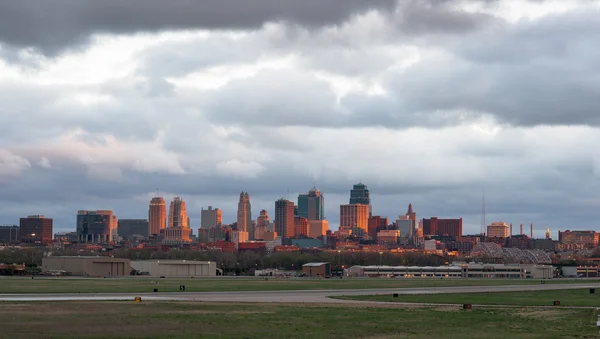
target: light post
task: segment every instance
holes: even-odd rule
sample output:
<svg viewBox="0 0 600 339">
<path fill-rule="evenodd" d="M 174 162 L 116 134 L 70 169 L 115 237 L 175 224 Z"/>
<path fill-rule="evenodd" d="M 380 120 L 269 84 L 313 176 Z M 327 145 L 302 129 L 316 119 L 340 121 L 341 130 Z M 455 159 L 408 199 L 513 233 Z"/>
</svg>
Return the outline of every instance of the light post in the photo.
<svg viewBox="0 0 600 339">
<path fill-rule="evenodd" d="M 337 251 L 338 255 L 338 270 L 341 264 L 341 250 L 339 250 Z"/>
</svg>

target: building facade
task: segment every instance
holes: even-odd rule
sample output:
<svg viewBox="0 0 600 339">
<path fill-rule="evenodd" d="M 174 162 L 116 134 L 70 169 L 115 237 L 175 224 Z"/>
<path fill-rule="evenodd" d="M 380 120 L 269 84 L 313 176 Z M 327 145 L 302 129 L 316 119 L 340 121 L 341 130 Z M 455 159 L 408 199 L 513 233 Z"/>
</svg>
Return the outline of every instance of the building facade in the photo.
<svg viewBox="0 0 600 339">
<path fill-rule="evenodd" d="M 237 230 L 248 232 L 250 239 L 254 239 L 254 230 L 252 227 L 251 206 L 249 194 L 246 192 L 241 192 L 238 204 L 237 217 Z"/>
<path fill-rule="evenodd" d="M 286 239 L 290 238 L 294 236 L 295 227 L 294 218 L 294 202 L 281 198 L 275 202 L 275 231 L 282 239 Z"/>
<path fill-rule="evenodd" d="M 52 243 L 53 231 L 53 219 L 44 217 L 43 215 L 31 215 L 26 218 L 20 218 L 20 224 L 19 233 L 21 242 L 30 243 L 34 243 L 46 245 Z"/>
<path fill-rule="evenodd" d="M 598 246 L 599 240 L 599 233 L 590 230 L 586 231 L 573 231 L 568 230 L 564 231 L 559 231 L 559 239 L 558 239 L 560 243 L 569 244 L 579 244 L 589 246 Z"/>
<path fill-rule="evenodd" d="M 118 235 L 123 238 L 128 240 L 132 240 L 137 237 L 147 238 L 149 235 L 149 224 L 148 220 L 144 219 L 119 219 L 118 222 Z"/>
<path fill-rule="evenodd" d="M 354 184 L 350 194 L 349 204 L 357 204 L 368 205 L 369 213 L 369 218 L 371 215 L 371 208 L 370 193 L 366 185 L 362 183 Z"/>
<path fill-rule="evenodd" d="M 324 197 L 322 193 L 314 186 L 308 193 L 304 193 L 299 195 L 298 200 L 298 216 L 306 218 L 309 220 L 324 220 Z"/>
<path fill-rule="evenodd" d="M 169 212 L 169 218 L 168 227 L 172 228 L 173 227 L 180 227 L 187 228 L 189 227 L 188 223 L 189 219 L 187 213 L 185 201 L 180 197 L 175 197 L 171 202 Z"/>
<path fill-rule="evenodd" d="M 309 233 L 308 237 L 316 239 L 317 238 L 325 235 L 329 227 L 328 226 L 328 220 L 309 220 Z"/>
<path fill-rule="evenodd" d="M 97 210 L 93 211 L 89 210 L 79 210 L 77 216 L 77 229 L 78 241 L 84 243 L 107 243 L 112 241 L 113 233 L 117 234 L 118 220 L 111 210 Z"/>
<path fill-rule="evenodd" d="M 449 236 L 458 237 L 462 236 L 462 218 L 458 219 L 440 219 L 436 217 L 432 217 L 429 219 L 423 219 L 423 235 L 430 235 Z"/>
<path fill-rule="evenodd" d="M 3 225 L 5 226 L 0 226 L 0 243 L 11 244 L 11 243 L 15 243 L 19 241 L 19 226 L 13 225 Z"/>
<path fill-rule="evenodd" d="M 149 207 L 149 236 L 155 236 L 160 234 L 160 230 L 166 228 L 166 217 L 167 219 L 166 205 L 164 199 L 161 197 L 155 197 L 151 199 Z"/>
<path fill-rule="evenodd" d="M 507 238 L 509 235 L 509 226 L 505 223 L 501 221 L 497 222 L 493 222 L 489 225 L 487 227 L 487 236 L 490 237 Z"/>
<path fill-rule="evenodd" d="M 362 204 L 349 204 L 345 205 L 340 205 L 340 230 L 345 230 L 360 229 L 368 236 L 368 229 L 369 211 L 370 205 Z"/>
<path fill-rule="evenodd" d="M 295 218 L 294 216 L 294 236 L 298 237 L 300 236 L 309 237 L 310 233 L 309 230 L 309 221 L 307 218 L 303 217 L 296 216 Z"/>
<path fill-rule="evenodd" d="M 218 208 L 213 209 L 210 205 L 207 210 L 202 208 L 201 213 L 201 228 L 207 229 L 215 227 L 222 224 L 222 211 Z"/>
</svg>

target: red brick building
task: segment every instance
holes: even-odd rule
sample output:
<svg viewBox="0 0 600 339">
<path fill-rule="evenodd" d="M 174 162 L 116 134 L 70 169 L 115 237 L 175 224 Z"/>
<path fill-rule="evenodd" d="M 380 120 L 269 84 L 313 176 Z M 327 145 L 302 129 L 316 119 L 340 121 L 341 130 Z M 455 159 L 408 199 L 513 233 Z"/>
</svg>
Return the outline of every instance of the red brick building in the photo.
<svg viewBox="0 0 600 339">
<path fill-rule="evenodd" d="M 449 236 L 458 237 L 462 236 L 462 218 L 458 219 L 440 219 L 436 217 L 432 217 L 429 219 L 423 219 L 423 234 L 428 235 Z"/>
<path fill-rule="evenodd" d="M 52 242 L 53 230 L 53 219 L 45 217 L 41 215 L 32 215 L 25 218 L 20 218 L 20 229 L 19 233 L 21 242 L 47 245 Z"/>
</svg>

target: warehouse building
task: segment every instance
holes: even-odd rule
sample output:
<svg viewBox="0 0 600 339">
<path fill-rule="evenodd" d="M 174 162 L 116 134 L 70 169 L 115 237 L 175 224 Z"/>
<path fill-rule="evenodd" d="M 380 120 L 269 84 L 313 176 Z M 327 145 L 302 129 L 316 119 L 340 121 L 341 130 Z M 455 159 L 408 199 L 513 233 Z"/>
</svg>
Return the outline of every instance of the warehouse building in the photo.
<svg viewBox="0 0 600 339">
<path fill-rule="evenodd" d="M 502 278 L 525 279 L 529 278 L 538 279 L 553 279 L 553 267 L 549 265 L 517 264 L 490 264 L 470 263 L 468 264 L 457 264 L 433 267 L 428 266 L 353 266 L 348 271 L 348 276 L 359 277 L 387 277 L 410 278 Z"/>
<path fill-rule="evenodd" d="M 95 277 L 100 276 L 104 277 L 113 276 L 123 276 L 130 275 L 131 271 L 130 259 L 124 259 L 108 257 L 88 256 L 59 256 L 57 257 L 46 257 L 42 259 L 42 272 L 57 271 L 63 271 L 74 276 L 86 276 Z"/>
<path fill-rule="evenodd" d="M 209 277 L 216 276 L 218 270 L 215 262 L 207 261 L 172 260 L 149 260 L 145 261 L 132 261 L 131 264 L 132 268 L 139 274 L 161 277 Z"/>
<path fill-rule="evenodd" d="M 303 265 L 302 267 L 303 273 L 310 277 L 327 277 L 331 276 L 331 267 L 330 263 L 322 262 L 318 262 L 320 263 L 308 263 Z"/>
</svg>

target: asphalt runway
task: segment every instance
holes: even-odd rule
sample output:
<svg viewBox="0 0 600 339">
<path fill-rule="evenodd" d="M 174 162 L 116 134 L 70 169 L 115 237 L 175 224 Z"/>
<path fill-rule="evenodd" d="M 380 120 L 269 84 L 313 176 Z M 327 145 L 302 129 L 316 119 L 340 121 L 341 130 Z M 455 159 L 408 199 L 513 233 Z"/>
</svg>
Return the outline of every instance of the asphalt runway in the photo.
<svg viewBox="0 0 600 339">
<path fill-rule="evenodd" d="M 574 289 L 600 288 L 600 283 L 591 283 L 589 284 L 555 284 L 521 285 L 478 286 L 408 288 L 358 289 L 322 290 L 263 291 L 223 292 L 172 292 L 140 293 L 79 293 L 75 294 L 59 293 L 0 294 L 0 301 L 115 301 L 132 300 L 136 297 L 140 297 L 144 300 L 179 301 L 231 302 L 261 302 L 292 303 L 365 303 L 360 301 L 333 299 L 327 297 L 334 296 L 355 295 L 402 294 L 423 294 L 505 292 Z"/>
</svg>

